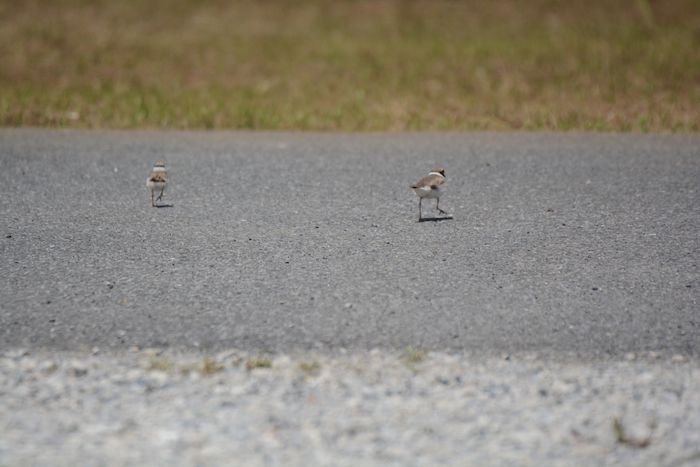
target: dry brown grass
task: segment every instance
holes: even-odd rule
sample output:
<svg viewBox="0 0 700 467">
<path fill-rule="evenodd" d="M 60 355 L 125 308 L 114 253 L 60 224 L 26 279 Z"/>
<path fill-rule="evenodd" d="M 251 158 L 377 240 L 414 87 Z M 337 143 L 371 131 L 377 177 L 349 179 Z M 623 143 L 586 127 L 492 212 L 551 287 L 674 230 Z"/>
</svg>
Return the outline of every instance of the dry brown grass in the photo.
<svg viewBox="0 0 700 467">
<path fill-rule="evenodd" d="M 9 126 L 233 128 L 361 130 L 523 129 L 649 131 L 700 131 L 700 4 L 691 0 L 669 0 L 649 3 L 645 0 L 570 2 L 547 0 L 408 1 L 388 0 L 331 1 L 149 1 L 67 0 L 14 2 L 0 0 L 0 125 Z"/>
</svg>

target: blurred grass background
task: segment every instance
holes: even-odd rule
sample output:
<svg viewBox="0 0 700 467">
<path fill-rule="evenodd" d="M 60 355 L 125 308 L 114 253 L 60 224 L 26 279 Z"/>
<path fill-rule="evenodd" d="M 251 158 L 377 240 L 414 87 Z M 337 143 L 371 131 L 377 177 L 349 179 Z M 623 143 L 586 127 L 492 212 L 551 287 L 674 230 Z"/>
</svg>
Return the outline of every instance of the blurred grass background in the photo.
<svg viewBox="0 0 700 467">
<path fill-rule="evenodd" d="M 218 128 L 328 130 L 426 130 L 517 129 L 697 132 L 700 128 L 700 2 L 696 0 L 590 0 L 586 2 L 543 0 L 418 0 L 298 1 L 92 0 L 0 0 L 0 126 L 25 126 L 135 128 Z"/>
</svg>

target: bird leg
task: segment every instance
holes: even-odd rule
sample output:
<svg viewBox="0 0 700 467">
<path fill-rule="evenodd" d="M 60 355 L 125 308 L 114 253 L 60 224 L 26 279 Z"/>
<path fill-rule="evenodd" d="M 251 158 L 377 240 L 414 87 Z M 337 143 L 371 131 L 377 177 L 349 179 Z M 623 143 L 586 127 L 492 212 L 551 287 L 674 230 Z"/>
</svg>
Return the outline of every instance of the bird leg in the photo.
<svg viewBox="0 0 700 467">
<path fill-rule="evenodd" d="M 151 199 L 152 207 L 155 207 L 154 196 L 154 190 L 151 190 Z"/>
<path fill-rule="evenodd" d="M 447 212 L 439 208 L 439 198 L 436 198 L 436 209 L 442 214 L 446 215 L 447 213 Z"/>
<path fill-rule="evenodd" d="M 163 188 L 160 193 L 160 195 L 156 198 L 157 202 L 158 200 L 162 200 L 164 192 L 164 188 Z"/>
<path fill-rule="evenodd" d="M 423 198 L 419 197 L 419 223 L 422 219 L 422 199 Z"/>
</svg>

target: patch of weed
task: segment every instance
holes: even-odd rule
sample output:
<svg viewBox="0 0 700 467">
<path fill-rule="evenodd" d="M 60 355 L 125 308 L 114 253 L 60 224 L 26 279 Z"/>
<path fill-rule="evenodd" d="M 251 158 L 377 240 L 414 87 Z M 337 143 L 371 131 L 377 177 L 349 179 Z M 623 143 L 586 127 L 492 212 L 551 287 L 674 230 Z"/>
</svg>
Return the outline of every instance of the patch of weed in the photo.
<svg viewBox="0 0 700 467">
<path fill-rule="evenodd" d="M 411 346 L 405 348 L 402 354 L 401 358 L 404 363 L 412 367 L 423 362 L 426 358 L 428 353 L 426 350 L 418 348 Z"/>
<path fill-rule="evenodd" d="M 248 358 L 245 365 L 246 369 L 250 371 L 254 369 L 263 368 L 272 368 L 272 363 L 271 359 L 263 355 L 258 354 L 256 356 Z"/>
<path fill-rule="evenodd" d="M 299 365 L 300 370 L 307 376 L 315 376 L 320 373 L 321 365 L 315 361 L 310 362 L 301 362 Z"/>
</svg>

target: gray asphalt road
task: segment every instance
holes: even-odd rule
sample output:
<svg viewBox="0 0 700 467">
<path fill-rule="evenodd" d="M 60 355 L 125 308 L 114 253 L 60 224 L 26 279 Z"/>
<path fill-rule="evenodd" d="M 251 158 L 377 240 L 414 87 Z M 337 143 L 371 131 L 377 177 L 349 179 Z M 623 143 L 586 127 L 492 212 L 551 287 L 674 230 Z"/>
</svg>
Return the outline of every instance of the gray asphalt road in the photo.
<svg viewBox="0 0 700 467">
<path fill-rule="evenodd" d="M 406 346 L 482 352 L 536 351 L 604 356 L 641 349 L 700 355 L 700 136 L 674 136 L 474 133 L 470 134 L 365 134 L 217 133 L 0 130 L 0 348 L 21 346 L 63 349 L 150 346 L 216 349 L 230 347 L 258 350 L 401 348 Z M 449 190 L 440 204 L 455 216 L 454 220 L 417 223 L 417 201 L 408 186 L 435 164 L 446 166 Z M 144 182 L 154 159 L 166 158 L 172 183 L 165 200 L 173 207 L 153 209 Z"/>
</svg>

